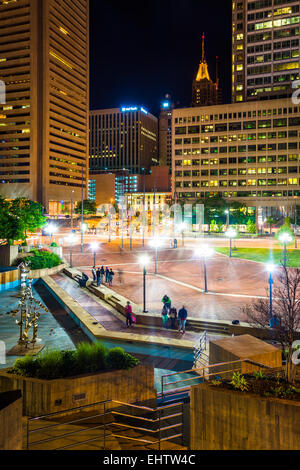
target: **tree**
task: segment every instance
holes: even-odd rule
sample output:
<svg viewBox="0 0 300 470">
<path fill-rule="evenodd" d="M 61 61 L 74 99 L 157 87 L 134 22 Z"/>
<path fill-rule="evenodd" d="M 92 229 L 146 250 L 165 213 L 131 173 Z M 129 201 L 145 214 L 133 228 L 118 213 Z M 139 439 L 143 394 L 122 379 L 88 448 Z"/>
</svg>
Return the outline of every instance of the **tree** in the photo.
<svg viewBox="0 0 300 470">
<path fill-rule="evenodd" d="M 13 244 L 13 240 L 24 239 L 24 225 L 22 219 L 10 211 L 10 202 L 6 200 L 0 195 L 0 239 L 6 240 L 9 244 Z"/>
<path fill-rule="evenodd" d="M 299 300 L 300 292 L 300 269 L 288 269 L 282 265 L 274 280 L 273 299 L 273 319 L 276 319 L 276 325 L 272 331 L 272 335 L 274 339 L 280 343 L 284 352 L 286 359 L 286 379 L 291 382 L 293 381 L 295 372 L 295 366 L 292 362 L 293 349 L 292 347 L 299 334 L 300 322 L 300 304 Z M 243 310 L 247 317 L 250 323 L 261 328 L 269 330 L 270 320 L 270 300 L 261 298 L 256 300 L 251 304 L 243 308 Z"/>
<path fill-rule="evenodd" d="M 269 225 L 270 229 L 270 236 L 272 233 L 272 227 L 278 223 L 279 221 L 279 219 L 277 217 L 273 216 L 269 216 L 268 218 L 267 216 L 266 223 Z"/>
<path fill-rule="evenodd" d="M 252 234 L 256 234 L 257 230 L 256 225 L 250 218 L 247 223 L 246 232 L 247 233 Z"/>
<path fill-rule="evenodd" d="M 90 214 L 96 214 L 97 210 L 97 206 L 95 201 L 92 201 L 88 199 L 83 201 L 83 212 L 85 215 Z M 76 205 L 75 212 L 77 214 L 81 214 L 82 205 L 81 201 Z"/>
<path fill-rule="evenodd" d="M 31 200 L 24 198 L 18 198 L 10 202 L 10 213 L 21 219 L 23 225 L 24 233 L 21 239 L 25 239 L 27 235 L 27 231 L 34 232 L 38 229 L 43 227 L 46 225 L 47 221 L 46 217 L 43 214 L 43 210 L 41 204 Z"/>
<path fill-rule="evenodd" d="M 291 239 L 291 241 L 287 243 L 286 244 L 286 245 L 290 245 L 293 243 L 294 239 L 294 234 L 292 229 L 291 228 L 290 220 L 288 217 L 284 220 L 284 224 L 281 226 L 276 235 L 276 240 L 280 243 L 282 244 L 280 237 L 283 233 L 286 233 L 290 235 Z"/>
</svg>

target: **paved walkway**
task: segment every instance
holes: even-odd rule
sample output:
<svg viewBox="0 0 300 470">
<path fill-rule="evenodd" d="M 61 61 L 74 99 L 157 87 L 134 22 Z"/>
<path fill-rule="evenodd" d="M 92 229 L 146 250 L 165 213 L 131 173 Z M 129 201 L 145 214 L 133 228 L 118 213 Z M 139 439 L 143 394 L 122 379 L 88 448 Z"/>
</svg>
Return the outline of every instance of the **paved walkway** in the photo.
<svg viewBox="0 0 300 470">
<path fill-rule="evenodd" d="M 78 302 L 84 309 L 94 317 L 96 321 L 108 331 L 114 331 L 127 332 L 131 331 L 135 334 L 140 335 L 154 335 L 160 337 L 179 339 L 182 337 L 186 340 L 195 341 L 199 336 L 199 334 L 192 332 L 187 332 L 184 336 L 176 331 L 172 330 L 135 326 L 130 330 L 126 326 L 125 321 L 122 321 L 118 318 L 117 313 L 113 314 L 113 308 L 109 306 L 99 299 L 95 299 L 83 289 L 80 288 L 77 283 L 66 276 L 62 274 L 52 275 L 53 280 Z"/>
</svg>

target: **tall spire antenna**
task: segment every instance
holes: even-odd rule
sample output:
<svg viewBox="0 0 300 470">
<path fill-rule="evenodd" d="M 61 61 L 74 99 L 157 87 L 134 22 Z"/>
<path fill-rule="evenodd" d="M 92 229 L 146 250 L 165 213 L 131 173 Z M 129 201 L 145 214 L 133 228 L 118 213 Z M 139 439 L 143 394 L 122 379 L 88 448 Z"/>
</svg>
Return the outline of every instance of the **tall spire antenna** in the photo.
<svg viewBox="0 0 300 470">
<path fill-rule="evenodd" d="M 205 35 L 203 31 L 202 38 L 202 62 L 206 61 L 205 60 Z"/>
<path fill-rule="evenodd" d="M 218 91 L 219 87 L 219 58 L 220 57 L 216 56 L 216 88 Z"/>
</svg>

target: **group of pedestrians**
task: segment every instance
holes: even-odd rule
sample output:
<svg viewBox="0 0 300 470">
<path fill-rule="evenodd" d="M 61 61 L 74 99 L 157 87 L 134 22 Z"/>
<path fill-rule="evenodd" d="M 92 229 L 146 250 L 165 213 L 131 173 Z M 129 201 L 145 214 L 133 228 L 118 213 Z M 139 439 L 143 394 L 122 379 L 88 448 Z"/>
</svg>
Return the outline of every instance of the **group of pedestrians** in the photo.
<svg viewBox="0 0 300 470">
<path fill-rule="evenodd" d="M 187 316 L 187 311 L 184 304 L 177 314 L 177 309 L 172 305 L 171 300 L 166 294 L 162 299 L 163 304 L 162 315 L 163 325 L 165 328 L 178 329 L 179 332 L 185 333 L 186 324 Z"/>
<path fill-rule="evenodd" d="M 107 267 L 104 270 L 104 266 L 98 267 L 97 270 L 95 266 L 94 265 L 92 269 L 93 281 L 98 284 L 96 285 L 100 288 L 101 284 L 107 283 L 110 287 L 113 285 L 114 273 L 112 269 Z"/>
</svg>

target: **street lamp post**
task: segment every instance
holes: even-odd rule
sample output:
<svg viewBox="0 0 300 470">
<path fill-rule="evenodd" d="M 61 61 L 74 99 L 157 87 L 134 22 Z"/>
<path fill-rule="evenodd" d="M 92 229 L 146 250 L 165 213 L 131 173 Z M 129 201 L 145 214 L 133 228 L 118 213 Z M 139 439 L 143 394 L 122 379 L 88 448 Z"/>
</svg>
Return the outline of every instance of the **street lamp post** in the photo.
<svg viewBox="0 0 300 470">
<path fill-rule="evenodd" d="M 143 267 L 143 312 L 146 313 L 147 313 L 146 306 L 146 273 L 147 275 L 146 267 L 149 263 L 149 257 L 146 255 L 144 255 L 140 257 L 140 263 Z"/>
<path fill-rule="evenodd" d="M 294 196 L 295 201 L 294 212 L 294 227 L 295 243 L 295 249 L 297 249 L 297 237 L 296 233 L 297 227 L 297 196 Z"/>
<path fill-rule="evenodd" d="M 229 227 L 230 223 L 230 212 L 228 208 L 226 211 L 225 209 L 226 218 L 226 222 L 227 228 Z"/>
<path fill-rule="evenodd" d="M 151 240 L 150 245 L 151 246 L 155 249 L 155 274 L 157 274 L 158 262 L 158 250 L 161 245 L 162 245 L 162 241 L 159 238 L 155 238 Z"/>
<path fill-rule="evenodd" d="M 72 265 L 72 252 L 73 244 L 76 239 L 76 238 L 73 234 L 72 232 L 67 238 L 66 241 L 67 239 L 67 241 L 70 245 L 70 268 L 74 267 Z"/>
<path fill-rule="evenodd" d="M 270 308 L 269 312 L 270 318 L 270 326 L 272 326 L 273 322 L 273 283 L 274 283 L 272 274 L 275 270 L 275 265 L 271 263 L 267 265 L 267 270 L 269 273 L 269 281 L 270 299 Z"/>
<path fill-rule="evenodd" d="M 206 260 L 213 255 L 214 251 L 210 246 L 206 245 L 203 245 L 195 249 L 195 256 L 198 258 L 203 259 L 204 267 L 204 292 L 206 293 L 208 292 L 207 279 L 207 267 Z"/>
<path fill-rule="evenodd" d="M 73 230 L 73 211 L 74 213 L 73 208 L 74 210 L 73 205 L 74 205 L 73 200 L 74 190 L 72 190 L 71 197 L 71 230 Z"/>
<path fill-rule="evenodd" d="M 292 242 L 292 238 L 290 234 L 286 232 L 284 232 L 279 236 L 279 240 L 284 246 L 284 267 L 286 267 L 287 263 L 287 244 Z"/>
<path fill-rule="evenodd" d="M 142 235 L 142 246 L 144 249 L 145 245 L 145 168 L 141 169 L 143 170 L 143 218 Z"/>
<path fill-rule="evenodd" d="M 225 234 L 230 241 L 230 259 L 232 256 L 232 239 L 233 239 L 237 236 L 237 232 L 233 229 L 229 228 Z"/>
<path fill-rule="evenodd" d="M 92 265 L 96 266 L 96 254 L 98 250 L 99 246 L 99 243 L 95 242 L 92 242 L 90 245 L 92 251 L 94 255 L 94 264 Z"/>
</svg>

